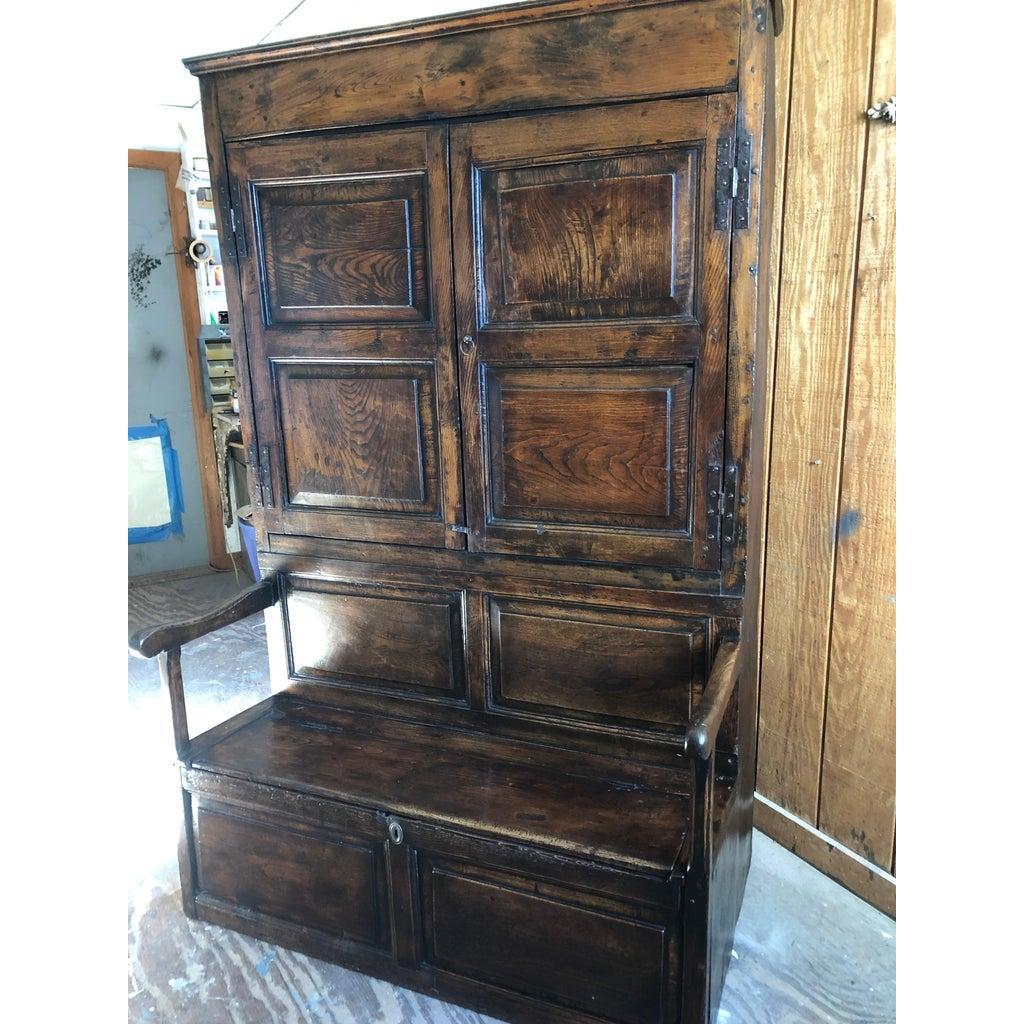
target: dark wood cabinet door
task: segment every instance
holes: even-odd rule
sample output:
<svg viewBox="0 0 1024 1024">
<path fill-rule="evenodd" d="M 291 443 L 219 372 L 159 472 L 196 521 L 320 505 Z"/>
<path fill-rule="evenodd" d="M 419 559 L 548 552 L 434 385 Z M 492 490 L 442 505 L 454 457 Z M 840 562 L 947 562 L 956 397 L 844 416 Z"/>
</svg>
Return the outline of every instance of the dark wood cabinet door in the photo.
<svg viewBox="0 0 1024 1024">
<path fill-rule="evenodd" d="M 264 487 L 264 523 L 273 532 L 440 547 L 462 547 L 462 537 L 447 527 L 462 521 L 452 305 L 446 128 L 427 127 L 375 132 L 339 133 L 229 145 L 229 171 L 242 208 L 248 253 L 240 262 L 257 436 L 269 485 Z"/>
<path fill-rule="evenodd" d="M 453 221 L 466 496 L 472 549 L 571 559 L 718 569 L 720 553 L 715 517 L 725 418 L 729 223 L 716 228 L 714 203 L 717 142 L 735 132 L 735 102 L 732 96 L 712 96 L 515 117 L 452 128 Z"/>
</svg>

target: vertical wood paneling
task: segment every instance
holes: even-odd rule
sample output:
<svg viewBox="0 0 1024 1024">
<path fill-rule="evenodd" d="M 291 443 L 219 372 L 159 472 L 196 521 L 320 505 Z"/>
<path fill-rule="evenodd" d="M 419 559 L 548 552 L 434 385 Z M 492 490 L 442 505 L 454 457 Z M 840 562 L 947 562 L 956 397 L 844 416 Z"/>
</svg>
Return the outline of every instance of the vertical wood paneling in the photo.
<svg viewBox="0 0 1024 1024">
<path fill-rule="evenodd" d="M 893 288 L 894 127 L 865 122 L 864 111 L 871 100 L 894 94 L 893 0 L 879 0 L 876 34 L 876 0 L 833 4 L 823 0 L 796 0 L 788 6 L 789 25 L 777 44 L 777 159 L 779 167 L 773 245 L 775 357 L 774 379 L 769 375 L 770 467 L 766 526 L 757 787 L 762 796 L 886 870 L 892 866 L 894 786 L 893 569 L 894 501 L 893 408 L 894 306 Z M 778 814 L 761 814 L 759 825 L 769 831 Z M 876 885 L 865 885 L 865 896 L 875 902 Z"/>
<path fill-rule="evenodd" d="M 875 864 L 890 869 L 895 828 L 895 308 L 895 127 L 878 121 L 869 130 L 856 289 L 837 547 L 835 590 L 818 827 Z M 871 97 L 883 98 L 895 94 L 895 0 L 879 0 Z"/>
<path fill-rule="evenodd" d="M 762 426 L 766 433 L 765 465 L 770 468 L 778 323 L 778 304 L 781 281 L 780 273 L 786 193 L 786 167 L 787 163 L 793 40 L 796 22 L 791 9 L 787 9 L 783 33 L 775 39 L 775 78 L 776 82 L 775 129 L 776 192 L 772 209 L 768 326 L 770 341 L 766 363 L 766 402 Z M 764 489 L 761 523 L 767 525 L 770 482 Z M 761 579 L 765 580 L 767 551 L 766 544 L 761 543 Z M 765 593 L 763 586 L 759 596 L 758 621 L 763 622 Z M 758 630 L 757 665 L 761 665 L 761 655 L 764 639 L 763 630 Z M 758 685 L 758 705 L 760 702 L 760 671 Z"/>
<path fill-rule="evenodd" d="M 807 821 L 816 822 L 824 713 L 838 487 L 865 130 L 862 114 L 870 66 L 872 11 L 868 0 L 837 4 L 824 0 L 801 0 L 796 9 L 785 212 L 778 318 L 778 335 L 767 535 L 758 786 L 767 797 Z"/>
</svg>

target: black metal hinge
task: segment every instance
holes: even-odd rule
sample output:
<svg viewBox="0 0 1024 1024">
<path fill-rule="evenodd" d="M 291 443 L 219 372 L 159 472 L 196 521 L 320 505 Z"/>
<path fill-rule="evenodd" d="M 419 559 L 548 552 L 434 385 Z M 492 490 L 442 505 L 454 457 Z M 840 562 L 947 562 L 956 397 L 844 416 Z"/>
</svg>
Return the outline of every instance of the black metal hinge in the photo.
<svg viewBox="0 0 1024 1024">
<path fill-rule="evenodd" d="M 749 133 L 739 130 L 735 139 L 727 136 L 718 140 L 716 151 L 715 188 L 715 230 L 726 230 L 729 225 L 729 215 L 733 213 L 734 225 L 737 229 L 749 227 L 752 138 Z"/>
<path fill-rule="evenodd" d="M 731 546 L 735 540 L 736 528 L 736 511 L 739 471 L 738 464 L 730 463 L 723 468 L 716 464 L 709 465 L 708 486 L 708 530 L 707 537 L 709 541 L 718 541 L 723 548 Z"/>
<path fill-rule="evenodd" d="M 227 224 L 218 224 L 218 235 L 221 245 L 222 257 L 224 261 L 237 262 L 235 235 L 232 228 L 233 208 L 232 193 L 226 178 L 222 178 L 217 186 L 218 198 L 218 210 L 226 211 Z"/>
<path fill-rule="evenodd" d="M 229 223 L 227 227 L 230 231 L 233 242 L 234 257 L 239 261 L 248 258 L 247 244 L 242 209 L 241 194 L 238 183 L 235 179 L 231 178 L 229 182 L 229 192 L 228 213 Z"/>
</svg>

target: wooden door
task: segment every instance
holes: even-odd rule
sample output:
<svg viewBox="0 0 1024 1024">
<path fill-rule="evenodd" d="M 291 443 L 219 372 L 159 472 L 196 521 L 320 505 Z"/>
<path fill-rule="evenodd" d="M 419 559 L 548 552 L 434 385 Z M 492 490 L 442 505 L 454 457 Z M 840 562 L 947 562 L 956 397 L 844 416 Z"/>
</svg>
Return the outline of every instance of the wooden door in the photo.
<svg viewBox="0 0 1024 1024">
<path fill-rule="evenodd" d="M 471 549 L 572 559 L 718 569 L 720 558 L 714 498 L 723 444 L 727 336 L 728 224 L 716 229 L 714 205 L 716 142 L 734 132 L 735 102 L 729 95 L 514 117 L 452 128 L 453 212 L 465 475 Z"/>
<path fill-rule="evenodd" d="M 448 528 L 462 521 L 458 458 L 458 410 L 454 369 L 446 128 L 422 127 L 373 132 L 339 133 L 228 145 L 229 172 L 243 211 L 247 251 L 240 260 L 263 493 L 266 531 L 438 547 L 464 547 L 462 536 Z"/>
</svg>

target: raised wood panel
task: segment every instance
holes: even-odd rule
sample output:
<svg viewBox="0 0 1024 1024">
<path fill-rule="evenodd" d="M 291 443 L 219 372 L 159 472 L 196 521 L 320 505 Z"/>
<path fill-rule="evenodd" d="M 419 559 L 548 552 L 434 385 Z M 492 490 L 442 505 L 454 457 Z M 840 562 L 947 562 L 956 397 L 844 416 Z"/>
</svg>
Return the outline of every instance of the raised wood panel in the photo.
<svg viewBox="0 0 1024 1024">
<path fill-rule="evenodd" d="M 886 870 L 894 870 L 895 800 L 894 396 L 895 126 L 864 123 L 863 112 L 870 103 L 896 93 L 892 2 L 859 0 L 841 8 L 817 2 L 787 8 L 789 25 L 777 44 L 779 185 L 773 243 L 774 289 L 770 310 L 778 331 L 767 542 L 758 765 L 758 791 L 792 815 L 762 815 L 757 825 L 804 856 L 831 837 L 839 844 L 829 850 L 830 873 L 887 912 L 895 912 L 894 883 L 860 883 L 872 874 L 861 862 L 839 863 L 852 851 Z M 801 819 L 811 830 L 794 842 Z"/>
<path fill-rule="evenodd" d="M 487 374 L 489 445 L 488 473 L 491 484 L 491 513 L 496 520 L 523 520 L 580 525 L 630 526 L 687 531 L 689 507 L 689 418 L 692 369 L 682 367 L 653 369 L 535 370 L 492 370 Z"/>
<path fill-rule="evenodd" d="M 299 184 L 255 184 L 253 201 L 264 286 L 264 303 L 269 323 L 344 323 L 430 320 L 424 216 L 424 175 L 416 174 Z"/>
<path fill-rule="evenodd" d="M 688 721 L 695 695 L 699 696 L 703 681 L 707 620 L 674 618 L 622 610 L 590 609 L 581 606 L 490 598 L 488 604 L 490 637 L 489 700 L 496 709 L 545 715 L 568 720 L 679 731 Z"/>
<path fill-rule="evenodd" d="M 495 169 L 480 174 L 480 224 L 485 322 L 518 323 L 616 318 L 693 317 L 699 154 L 696 147 L 648 154 Z"/>
<path fill-rule="evenodd" d="M 459 31 L 443 36 L 408 37 L 404 45 L 387 45 L 399 32 L 308 48 L 309 56 L 259 65 L 259 59 L 275 59 L 266 51 L 218 82 L 224 135 L 229 139 L 279 132 L 557 106 L 576 106 L 611 100 L 730 90 L 737 78 L 736 42 L 741 9 L 737 0 L 707 0 L 701 3 L 630 4 L 622 10 L 595 11 L 584 19 L 579 9 L 554 11 L 549 18 L 521 24 L 512 23 L 486 31 Z M 192 62 L 199 71 L 218 66 L 216 59 Z M 665 59 L 667 54 L 684 52 L 686 60 Z"/>
<path fill-rule="evenodd" d="M 438 514 L 438 462 L 433 375 L 429 365 L 282 362 L 274 364 L 277 404 L 281 415 L 287 503 L 321 509 L 383 509 L 399 513 Z"/>
<path fill-rule="evenodd" d="M 649 1024 L 662 1020 L 663 965 L 667 943 L 667 928 L 578 904 L 579 895 L 566 889 L 553 899 L 536 894 L 534 880 L 501 874 L 488 878 L 468 876 L 460 865 L 425 859 L 420 879 L 424 945 L 427 963 L 443 970 L 531 996 L 546 999 L 623 1024 Z"/>
<path fill-rule="evenodd" d="M 383 842 L 318 832 L 297 824 L 290 827 L 254 820 L 241 812 L 213 809 L 199 804 L 195 810 L 194 835 L 200 892 L 245 909 L 375 947 L 388 947 Z"/>
<path fill-rule="evenodd" d="M 291 578 L 287 586 L 284 609 L 286 619 L 289 674 L 292 678 L 309 679 L 415 696 L 461 699 L 465 692 L 463 653 L 463 600 L 460 592 L 352 586 Z"/>
<path fill-rule="evenodd" d="M 869 129 L 859 249 L 840 502 L 833 615 L 818 827 L 873 863 L 889 869 L 895 837 L 896 746 L 896 617 L 895 315 L 896 142 L 894 128 L 880 122 Z M 878 0 L 871 94 L 881 97 L 895 95 L 895 0 Z"/>
</svg>

